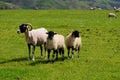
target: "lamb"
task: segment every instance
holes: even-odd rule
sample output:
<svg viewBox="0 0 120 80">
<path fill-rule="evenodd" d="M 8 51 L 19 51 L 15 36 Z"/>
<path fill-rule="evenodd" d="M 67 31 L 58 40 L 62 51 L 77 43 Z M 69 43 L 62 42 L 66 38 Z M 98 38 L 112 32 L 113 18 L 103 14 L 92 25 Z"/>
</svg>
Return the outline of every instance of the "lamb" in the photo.
<svg viewBox="0 0 120 80">
<path fill-rule="evenodd" d="M 108 15 L 109 19 L 110 17 L 114 17 L 117 18 L 116 14 L 112 13 L 109 13 Z"/>
<path fill-rule="evenodd" d="M 72 49 L 72 58 L 74 58 L 74 51 L 78 51 L 78 57 L 80 57 L 80 49 L 82 45 L 82 41 L 80 36 L 80 32 L 76 30 L 73 31 L 73 32 L 68 35 L 67 34 L 66 41 L 66 45 L 68 52 L 68 57 L 71 57 L 69 56 L 70 52 L 70 49 Z"/>
<path fill-rule="evenodd" d="M 62 53 L 62 60 L 64 60 L 64 51 L 65 45 L 64 40 L 64 36 L 56 33 L 52 31 L 50 31 L 45 34 L 49 34 L 48 35 L 46 43 L 46 48 L 48 52 L 48 60 L 49 62 L 50 54 L 51 50 L 53 50 L 52 61 L 54 61 L 54 56 L 56 52 L 56 60 L 58 60 L 58 51 L 61 55 Z"/>
<path fill-rule="evenodd" d="M 49 32 L 44 28 L 34 29 L 33 31 L 32 26 L 31 24 L 24 23 L 26 24 L 21 24 L 19 27 L 18 31 L 17 32 L 18 34 L 23 33 L 25 33 L 25 36 L 28 47 L 28 60 L 30 60 L 31 46 L 32 45 L 33 46 L 32 53 L 32 58 L 33 62 L 35 59 L 34 55 L 35 49 L 36 46 L 40 46 L 41 52 L 41 56 L 43 56 L 42 51 L 42 44 L 44 44 L 46 42 L 47 36 L 46 32 Z"/>
</svg>

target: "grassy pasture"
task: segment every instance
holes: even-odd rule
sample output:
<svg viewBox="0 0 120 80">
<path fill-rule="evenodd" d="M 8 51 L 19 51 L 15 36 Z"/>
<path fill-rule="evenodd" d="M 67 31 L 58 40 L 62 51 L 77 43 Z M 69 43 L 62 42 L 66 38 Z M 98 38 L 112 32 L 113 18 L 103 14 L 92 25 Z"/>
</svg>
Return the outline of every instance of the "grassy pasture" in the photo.
<svg viewBox="0 0 120 80">
<path fill-rule="evenodd" d="M 95 11 L 83 10 L 84 11 L 76 10 L 39 10 L 7 10 L 0 11 L 0 80 L 120 80 L 120 27 L 120 13 L 118 13 L 117 12 L 118 18 L 110 18 L 110 20 L 107 16 L 108 13 L 114 11 L 102 11 L 104 10 L 99 11 Z M 34 28 L 44 27 L 48 29 L 48 30 L 52 30 L 56 32 L 65 36 L 73 30 L 76 29 L 80 31 L 82 39 L 83 45 L 81 49 L 81 57 L 77 59 L 77 53 L 75 54 L 75 58 L 74 60 L 70 59 L 66 59 L 63 61 L 60 59 L 54 63 L 46 63 L 46 60 L 39 56 L 39 47 L 36 48 L 35 57 L 36 55 L 36 61 L 28 61 L 27 59 L 28 55 L 27 52 L 27 48 L 24 36 L 24 34 L 22 34 L 18 35 L 16 32 L 18 28 L 18 26 L 22 23 L 29 23 L 33 24 Z M 67 58 L 67 50 L 65 50 L 65 55 Z"/>
</svg>

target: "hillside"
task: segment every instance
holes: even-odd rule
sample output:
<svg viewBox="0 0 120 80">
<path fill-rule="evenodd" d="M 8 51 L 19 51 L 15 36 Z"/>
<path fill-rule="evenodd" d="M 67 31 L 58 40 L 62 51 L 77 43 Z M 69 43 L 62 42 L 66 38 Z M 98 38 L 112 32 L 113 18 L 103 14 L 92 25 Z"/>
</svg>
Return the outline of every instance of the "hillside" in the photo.
<svg viewBox="0 0 120 80">
<path fill-rule="evenodd" d="M 4 2 L 0 1 L 0 9 L 20 9 L 20 7 L 11 3 Z"/>
<path fill-rule="evenodd" d="M 91 7 L 99 7 L 103 9 L 113 9 L 114 6 L 119 7 L 120 7 L 120 0 L 0 0 L 2 1 L 2 5 L 0 5 L 0 7 L 1 7 L 3 6 L 8 4 L 5 4 L 6 2 L 13 5 L 16 5 L 23 9 L 89 9 Z M 14 9 L 16 8 L 17 9 L 19 8 L 15 6 L 15 8 L 12 8 Z M 9 9 L 9 7 L 8 7 L 4 9 Z M 3 8 L 0 8 L 1 9 Z"/>
</svg>

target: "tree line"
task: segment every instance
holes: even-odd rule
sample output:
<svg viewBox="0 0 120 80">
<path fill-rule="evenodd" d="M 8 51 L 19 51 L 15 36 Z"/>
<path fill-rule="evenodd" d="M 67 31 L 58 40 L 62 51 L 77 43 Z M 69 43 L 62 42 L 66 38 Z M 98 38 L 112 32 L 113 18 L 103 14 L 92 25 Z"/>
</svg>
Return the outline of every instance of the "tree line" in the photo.
<svg viewBox="0 0 120 80">
<path fill-rule="evenodd" d="M 0 9 L 89 9 L 91 7 L 99 7 L 103 9 L 113 9 L 114 6 L 119 7 L 120 7 L 120 0 L 0 0 Z"/>
</svg>

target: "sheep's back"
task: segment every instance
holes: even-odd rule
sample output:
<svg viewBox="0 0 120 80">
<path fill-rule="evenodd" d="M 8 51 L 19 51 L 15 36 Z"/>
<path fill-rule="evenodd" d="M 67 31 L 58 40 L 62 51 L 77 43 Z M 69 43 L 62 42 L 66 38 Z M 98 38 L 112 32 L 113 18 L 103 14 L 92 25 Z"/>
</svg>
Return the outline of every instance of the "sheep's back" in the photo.
<svg viewBox="0 0 120 80">
<path fill-rule="evenodd" d="M 54 35 L 54 39 L 55 47 L 60 48 L 65 48 L 64 40 L 64 36 L 62 35 L 56 34 L 58 35 Z"/>
<path fill-rule="evenodd" d="M 116 17 L 116 14 L 112 13 L 109 13 L 108 16 L 111 17 Z"/>
<path fill-rule="evenodd" d="M 74 39 L 73 39 L 71 34 L 69 34 L 66 38 L 66 46 L 73 46 L 73 43 Z"/>
<path fill-rule="evenodd" d="M 77 48 L 82 46 L 81 37 L 77 38 L 75 38 L 73 45 L 74 48 L 77 49 L 79 49 Z"/>
<path fill-rule="evenodd" d="M 38 42 L 41 43 L 46 42 L 47 37 L 47 33 L 46 35 L 47 30 L 43 28 L 39 29 L 36 31 L 37 37 Z"/>
<path fill-rule="evenodd" d="M 71 36 L 73 35 L 69 34 L 66 38 L 66 45 L 67 47 L 71 47 L 78 48 L 79 46 L 83 46 L 82 45 L 81 37 L 75 38 Z"/>
<path fill-rule="evenodd" d="M 57 34 L 56 36 L 55 34 L 52 40 L 48 39 L 47 38 L 46 44 L 46 48 L 49 49 L 54 49 L 65 48 L 64 40 L 64 36 L 60 35 Z"/>
<path fill-rule="evenodd" d="M 46 32 L 48 31 L 44 28 L 40 28 L 38 29 L 34 29 L 30 31 L 29 30 L 29 35 L 28 36 L 30 37 L 26 38 L 26 40 L 29 44 L 40 45 L 44 43 L 46 40 L 47 36 Z"/>
</svg>

